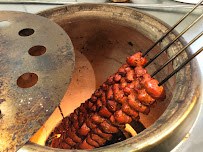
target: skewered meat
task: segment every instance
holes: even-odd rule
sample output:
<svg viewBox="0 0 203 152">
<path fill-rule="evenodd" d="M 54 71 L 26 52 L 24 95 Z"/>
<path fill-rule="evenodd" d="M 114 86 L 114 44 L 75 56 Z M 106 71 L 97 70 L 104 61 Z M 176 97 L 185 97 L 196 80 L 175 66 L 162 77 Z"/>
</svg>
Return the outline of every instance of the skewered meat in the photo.
<svg viewBox="0 0 203 152">
<path fill-rule="evenodd" d="M 106 142 L 111 141 L 117 137 L 125 127 L 125 125 L 131 123 L 132 120 L 139 121 L 139 112 L 144 114 L 148 114 L 150 110 L 150 106 L 155 104 L 155 100 L 165 100 L 165 92 L 163 87 L 158 85 L 158 81 L 150 77 L 146 69 L 143 69 L 143 65 L 147 64 L 147 60 L 143 57 L 142 58 L 142 53 L 139 52 L 127 58 L 127 64 L 122 65 L 114 75 L 109 77 L 105 83 L 97 90 L 92 94 L 91 98 L 82 103 L 81 106 L 76 109 L 71 113 L 69 117 L 64 118 L 62 122 L 54 131 L 55 134 L 61 134 L 60 138 L 57 138 L 52 141 L 51 146 L 55 148 L 72 149 L 91 149 L 102 146 L 106 144 Z"/>
</svg>

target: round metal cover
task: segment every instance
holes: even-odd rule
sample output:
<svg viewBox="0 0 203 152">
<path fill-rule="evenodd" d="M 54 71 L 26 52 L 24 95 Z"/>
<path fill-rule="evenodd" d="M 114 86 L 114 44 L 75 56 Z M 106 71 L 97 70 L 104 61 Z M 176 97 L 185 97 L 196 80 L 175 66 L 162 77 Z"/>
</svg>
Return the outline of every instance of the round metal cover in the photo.
<svg viewBox="0 0 203 152">
<path fill-rule="evenodd" d="M 9 151 L 16 151 L 28 141 L 32 136 L 46 121 L 58 105 L 69 85 L 74 67 L 74 53 L 72 44 L 70 38 L 62 28 L 55 23 L 43 17 L 27 13 L 2 11 L 0 14 L 0 152 Z"/>
</svg>

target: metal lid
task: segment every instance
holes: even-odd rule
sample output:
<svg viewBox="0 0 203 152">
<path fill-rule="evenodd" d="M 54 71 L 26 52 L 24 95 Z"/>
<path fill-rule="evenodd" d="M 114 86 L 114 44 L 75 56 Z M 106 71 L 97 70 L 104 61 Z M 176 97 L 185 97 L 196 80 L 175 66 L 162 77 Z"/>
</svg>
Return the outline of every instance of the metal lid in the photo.
<svg viewBox="0 0 203 152">
<path fill-rule="evenodd" d="M 16 151 L 27 142 L 38 129 L 42 126 L 52 113 L 60 102 L 64 95 L 71 80 L 74 66 L 74 55 L 73 46 L 69 37 L 65 31 L 52 21 L 40 16 L 26 13 L 18 12 L 2 11 L 0 14 L 0 112 L 0 151 Z"/>
</svg>

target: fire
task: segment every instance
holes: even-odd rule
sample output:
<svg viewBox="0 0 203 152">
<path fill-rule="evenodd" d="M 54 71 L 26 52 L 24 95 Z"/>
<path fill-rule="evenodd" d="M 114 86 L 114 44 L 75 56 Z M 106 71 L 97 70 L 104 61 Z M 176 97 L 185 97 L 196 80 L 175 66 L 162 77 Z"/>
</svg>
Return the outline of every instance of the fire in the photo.
<svg viewBox="0 0 203 152">
<path fill-rule="evenodd" d="M 30 140 L 32 142 L 36 143 L 40 145 L 45 145 L 45 143 L 50 134 L 55 126 L 60 122 L 61 119 L 62 121 L 62 117 L 58 108 L 57 108 L 46 122 L 34 135 Z M 57 137 L 59 136 L 58 134 Z"/>
<path fill-rule="evenodd" d="M 94 71 L 88 59 L 84 56 L 79 57 L 82 53 L 78 53 L 77 55 L 79 54 L 78 58 L 80 59 L 77 63 L 76 61 L 75 70 L 72 79 L 67 91 L 64 96 L 60 104 L 63 114 L 65 117 L 69 115 L 75 109 L 80 106 L 81 102 L 82 102 L 89 98 L 94 90 L 95 90 L 96 82 L 95 78 Z M 30 140 L 32 142 L 44 146 L 46 141 L 53 130 L 61 121 L 63 118 L 60 112 L 59 108 L 56 108 L 52 115 L 50 117 L 45 123 L 33 136 Z M 88 73 L 86 70 L 87 68 L 89 71 Z M 84 67 L 83 65 L 85 65 L 85 69 Z M 77 89 L 80 88 L 80 90 Z M 59 135 L 56 136 L 59 137 Z M 85 75 L 86 77 L 83 76 Z M 79 94 L 77 93 L 80 92 Z"/>
<path fill-rule="evenodd" d="M 56 133 L 55 138 L 60 138 L 61 136 L 61 134 L 57 134 Z"/>
<path fill-rule="evenodd" d="M 137 134 L 137 133 L 130 124 L 126 124 L 125 126 L 125 130 L 129 132 L 131 132 L 129 133 L 133 136 L 136 136 Z"/>
<path fill-rule="evenodd" d="M 57 125 L 62 119 L 62 117 L 58 108 L 57 108 L 46 122 L 34 135 L 30 140 L 32 142 L 36 143 L 40 145 L 45 145 L 45 143 L 50 134 L 55 126 L 57 126 Z M 53 137 L 58 138 L 62 135 L 61 134 L 57 134 Z"/>
</svg>

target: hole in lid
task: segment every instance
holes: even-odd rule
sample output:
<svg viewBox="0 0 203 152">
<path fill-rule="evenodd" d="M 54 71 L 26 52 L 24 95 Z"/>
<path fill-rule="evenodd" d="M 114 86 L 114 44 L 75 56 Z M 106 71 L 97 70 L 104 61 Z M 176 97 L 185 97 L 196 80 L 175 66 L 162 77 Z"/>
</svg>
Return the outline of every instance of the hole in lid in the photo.
<svg viewBox="0 0 203 152">
<path fill-rule="evenodd" d="M 29 49 L 28 53 L 32 56 L 39 56 L 43 55 L 46 51 L 46 47 L 38 45 L 37 46 L 33 46 L 33 47 Z"/>
<path fill-rule="evenodd" d="M 26 73 L 22 75 L 17 79 L 17 85 L 22 88 L 29 88 L 33 86 L 37 83 L 38 79 L 38 76 L 34 73 Z"/>
<path fill-rule="evenodd" d="M 34 33 L 34 29 L 28 28 L 24 28 L 26 29 L 22 29 L 21 32 L 20 30 L 18 34 L 21 36 L 29 36 L 33 34 Z"/>
<path fill-rule="evenodd" d="M 8 21 L 0 21 L 0 28 L 6 27 L 10 25 L 10 22 Z"/>
</svg>

